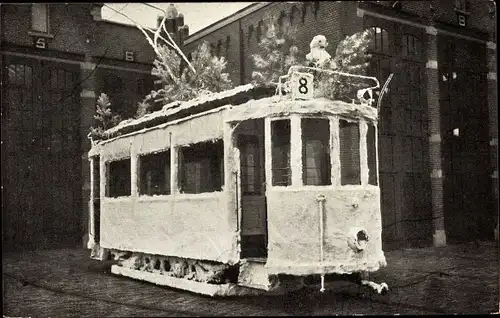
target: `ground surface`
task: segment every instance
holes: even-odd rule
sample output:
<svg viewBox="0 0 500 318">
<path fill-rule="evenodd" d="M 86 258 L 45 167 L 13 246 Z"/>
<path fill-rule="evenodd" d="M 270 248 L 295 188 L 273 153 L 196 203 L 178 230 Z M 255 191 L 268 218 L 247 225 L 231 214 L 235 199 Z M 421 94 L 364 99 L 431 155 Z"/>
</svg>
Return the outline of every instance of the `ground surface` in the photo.
<svg viewBox="0 0 500 318">
<path fill-rule="evenodd" d="M 463 244 L 439 248 L 411 249 L 386 253 L 388 267 L 369 277 L 377 282 L 385 281 L 390 289 L 387 295 L 374 295 L 353 285 L 341 283 L 332 286 L 322 295 L 316 287 L 285 296 L 234 298 L 210 298 L 112 275 L 110 271 L 111 263 L 90 260 L 88 250 L 66 249 L 8 254 L 3 256 L 4 292 L 3 315 L 8 316 L 66 317 L 71 316 L 85 317 L 136 316 L 165 316 L 310 315 L 397 314 L 488 313 L 499 312 L 499 266 L 498 245 L 488 244 Z"/>
</svg>

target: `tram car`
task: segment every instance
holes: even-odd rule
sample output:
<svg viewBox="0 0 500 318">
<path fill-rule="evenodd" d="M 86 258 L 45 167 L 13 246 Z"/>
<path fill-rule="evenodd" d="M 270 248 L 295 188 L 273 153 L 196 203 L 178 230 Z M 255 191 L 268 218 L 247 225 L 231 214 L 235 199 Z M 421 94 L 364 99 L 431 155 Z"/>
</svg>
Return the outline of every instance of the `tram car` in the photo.
<svg viewBox="0 0 500 318">
<path fill-rule="evenodd" d="M 315 77 L 321 70 L 308 67 L 292 67 L 287 75 L 281 77 L 278 89 L 250 84 L 184 102 L 175 102 L 141 118 L 125 121 L 106 131 L 108 138 L 93 142 L 89 153 L 91 180 L 89 247 L 93 259 L 117 261 L 110 269 L 114 274 L 212 296 L 239 295 L 286 292 L 304 287 L 310 277 L 315 277 L 324 291 L 325 277 L 343 277 L 381 293 L 388 289 L 387 285 L 364 280 L 366 273 L 374 272 L 386 265 L 381 239 L 381 216 L 377 150 L 377 108 L 371 99 L 358 94 L 359 99 L 350 102 L 329 99 L 315 94 Z M 360 76 L 376 83 L 366 91 L 379 89 L 378 79 Z M 357 76 L 339 73 L 335 76 Z"/>
</svg>

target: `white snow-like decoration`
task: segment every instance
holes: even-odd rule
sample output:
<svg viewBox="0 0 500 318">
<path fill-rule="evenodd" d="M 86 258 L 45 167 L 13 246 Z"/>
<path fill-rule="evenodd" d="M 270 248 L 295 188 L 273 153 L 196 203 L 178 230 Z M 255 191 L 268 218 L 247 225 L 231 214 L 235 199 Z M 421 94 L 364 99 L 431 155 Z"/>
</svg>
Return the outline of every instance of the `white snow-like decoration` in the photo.
<svg viewBox="0 0 500 318">
<path fill-rule="evenodd" d="M 251 100 L 237 107 L 234 107 L 229 110 L 226 118 L 226 122 L 234 122 L 251 119 L 267 117 L 266 116 L 295 113 L 299 114 L 316 113 L 320 113 L 326 115 L 345 115 L 350 117 L 356 114 L 360 117 L 373 121 L 377 120 L 377 109 L 366 105 L 352 104 L 341 101 L 334 101 L 324 98 L 319 98 L 301 101 L 297 100 L 287 100 L 283 99 L 278 102 L 275 101 L 273 97 L 269 97 L 256 100 Z"/>
<path fill-rule="evenodd" d="M 322 35 L 316 35 L 310 43 L 310 53 L 306 54 L 306 59 L 314 65 L 314 66 L 319 67 L 323 65 L 330 60 L 331 56 L 325 49 L 328 45 L 326 37 Z"/>
<path fill-rule="evenodd" d="M 157 118 L 162 117 L 169 116 L 184 110 L 196 107 L 196 106 L 236 95 L 240 93 L 248 91 L 255 87 L 253 84 L 245 84 L 232 89 L 217 93 L 208 94 L 188 101 L 182 102 L 175 101 L 166 105 L 160 110 L 146 115 L 137 119 L 131 119 L 120 122 L 118 125 L 107 130 L 105 133 L 111 135 L 126 127 L 133 126 L 140 124 L 149 122 Z"/>
</svg>

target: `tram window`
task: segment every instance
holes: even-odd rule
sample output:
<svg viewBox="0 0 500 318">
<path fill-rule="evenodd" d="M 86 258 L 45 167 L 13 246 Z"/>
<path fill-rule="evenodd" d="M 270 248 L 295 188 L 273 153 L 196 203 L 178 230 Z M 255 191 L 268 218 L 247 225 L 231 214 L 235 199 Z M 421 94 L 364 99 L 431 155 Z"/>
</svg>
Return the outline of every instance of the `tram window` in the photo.
<svg viewBox="0 0 500 318">
<path fill-rule="evenodd" d="M 187 147 L 183 147 L 179 153 L 180 159 L 179 172 L 180 193 L 199 193 L 221 191 L 224 179 L 223 172 L 223 156 L 224 152 L 222 139 L 215 142 L 208 142 L 198 143 Z"/>
<path fill-rule="evenodd" d="M 155 195 L 170 194 L 170 151 L 159 152 L 159 153 L 143 155 L 139 157 L 139 195 Z"/>
<path fill-rule="evenodd" d="M 107 163 L 107 179 L 106 196 L 109 197 L 131 196 L 131 162 L 129 157 L 128 159 L 113 161 Z"/>
<path fill-rule="evenodd" d="M 359 144 L 360 140 L 358 123 L 344 121 L 340 119 L 339 124 L 340 149 L 341 172 L 341 185 L 357 185 L 361 184 L 360 173 L 360 155 Z"/>
<path fill-rule="evenodd" d="M 367 134 L 367 149 L 368 157 L 369 179 L 369 184 L 374 185 L 378 185 L 377 180 L 377 166 L 376 162 L 377 154 L 375 129 L 374 125 L 369 124 Z"/>
<path fill-rule="evenodd" d="M 330 151 L 329 143 L 330 137 L 330 127 L 328 119 L 303 118 L 302 121 L 302 147 L 303 181 L 304 185 L 331 185 L 331 174 Z"/>
<path fill-rule="evenodd" d="M 271 122 L 272 150 L 272 186 L 287 186 L 291 185 L 290 149 L 291 133 L 291 127 L 289 118 L 284 120 L 276 120 Z"/>
</svg>

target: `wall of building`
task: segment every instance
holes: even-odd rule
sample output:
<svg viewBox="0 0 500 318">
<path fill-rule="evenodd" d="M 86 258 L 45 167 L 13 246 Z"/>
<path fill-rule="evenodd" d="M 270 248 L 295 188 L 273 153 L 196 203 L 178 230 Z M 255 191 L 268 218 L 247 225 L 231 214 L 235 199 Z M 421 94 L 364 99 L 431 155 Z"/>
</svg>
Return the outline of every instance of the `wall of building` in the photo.
<svg viewBox="0 0 500 318">
<path fill-rule="evenodd" d="M 395 73 L 389 92 L 384 98 L 380 116 L 382 120 L 379 136 L 384 237 L 384 244 L 397 248 L 406 246 L 428 244 L 433 241 L 435 245 L 445 244 L 447 233 L 453 232 L 452 218 L 445 211 L 455 195 L 479 195 L 488 207 L 484 212 L 476 212 L 486 217 L 477 219 L 477 226 L 487 233 L 483 238 L 478 237 L 477 228 L 461 229 L 472 234 L 464 240 L 489 238 L 492 226 L 485 225 L 497 223 L 498 196 L 497 147 L 498 142 L 496 100 L 496 89 L 480 89 L 496 85 L 495 4 L 479 0 L 463 1 L 345 1 L 323 2 L 270 3 L 238 18 L 219 30 L 212 26 L 186 39 L 188 52 L 197 43 L 207 40 L 213 43 L 227 34 L 240 34 L 240 54 L 228 54 L 230 74 L 240 73 L 240 84 L 250 82 L 253 65 L 251 55 L 260 52 L 256 35 L 260 22 L 270 15 L 283 16 L 297 26 L 296 44 L 304 57 L 309 51 L 309 41 L 317 34 L 324 34 L 330 43 L 326 50 L 333 56 L 337 45 L 345 36 L 369 27 L 380 27 L 388 33 L 389 47 L 388 52 L 373 52 L 370 74 L 384 81 L 390 73 Z M 447 118 L 446 104 L 450 101 L 442 96 L 474 94 L 468 101 L 476 100 L 481 109 L 464 116 L 464 125 L 471 127 L 473 118 L 479 118 L 488 123 L 487 136 L 477 137 L 470 147 L 482 150 L 472 156 L 468 153 L 451 154 L 448 127 L 442 121 Z M 447 165 L 456 156 L 464 157 L 462 170 L 472 161 L 479 160 L 489 168 L 477 172 L 490 192 L 480 193 L 471 189 L 466 190 L 453 187 Z M 456 73 L 466 71 L 473 75 L 464 77 L 469 81 L 460 84 L 453 93 L 444 92 L 442 75 L 445 71 L 450 74 L 452 68 Z M 460 26 L 457 14 L 463 14 L 455 9 L 455 2 L 467 2 L 466 26 Z M 408 35 L 420 43 L 412 57 L 405 53 Z M 447 37 L 451 37 L 456 44 L 440 50 Z M 469 62 L 465 70 L 455 62 L 462 59 Z M 467 93 L 462 94 L 460 87 L 468 87 Z M 477 181 L 463 181 L 471 185 Z M 459 218 L 468 219 L 465 213 Z M 448 51 L 445 57 L 439 55 Z"/>
<path fill-rule="evenodd" d="M 1 146 L 9 148 L 9 156 L 5 158 L 8 173 L 2 177 L 2 184 L 9 184 L 4 189 L 6 202 L 4 213 L 8 222 L 3 225 L 11 230 L 5 238 L 11 248 L 49 247 L 66 240 L 65 244 L 81 245 L 82 236 L 87 232 L 89 187 L 89 165 L 86 155 L 91 143 L 86 137 L 94 119 L 96 100 L 100 93 L 109 91 L 113 108 L 126 118 L 134 114 L 136 105 L 152 87 L 151 67 L 155 54 L 140 31 L 135 27 L 100 20 L 100 6 L 93 4 L 48 4 L 48 33 L 33 32 L 31 4 L 1 4 L 2 80 L 2 96 L 9 96 L 2 100 L 2 109 L 10 116 L 2 116 L 2 141 L 7 140 Z M 17 191 L 21 172 L 29 175 L 25 191 Z M 125 51 L 134 52 L 134 61 L 125 61 Z M 41 38 L 46 42 L 45 48 L 36 48 L 36 41 Z M 65 237 L 56 238 L 57 233 L 69 228 L 69 233 L 63 233 Z M 14 97 L 25 91 L 21 100 Z M 28 123 L 20 128 L 18 122 Z M 9 85 L 17 80 L 17 86 Z M 19 158 L 27 159 L 20 164 Z M 20 107 L 26 110 L 19 112 Z"/>
</svg>

